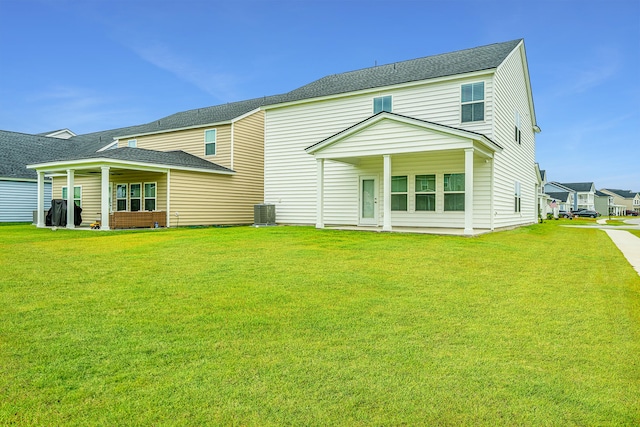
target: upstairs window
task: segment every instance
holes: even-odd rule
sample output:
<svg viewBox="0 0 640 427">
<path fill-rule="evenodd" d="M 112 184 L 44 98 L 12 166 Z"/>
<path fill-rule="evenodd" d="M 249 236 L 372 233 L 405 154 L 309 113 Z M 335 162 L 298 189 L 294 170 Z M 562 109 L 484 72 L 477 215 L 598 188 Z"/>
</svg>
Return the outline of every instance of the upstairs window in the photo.
<svg viewBox="0 0 640 427">
<path fill-rule="evenodd" d="M 408 181 L 407 176 L 392 176 L 391 189 L 391 211 L 407 211 L 407 203 Z"/>
<path fill-rule="evenodd" d="M 465 211 L 465 173 L 459 173 L 457 174 L 444 174 L 444 211 Z"/>
<path fill-rule="evenodd" d="M 392 112 L 392 96 L 384 96 L 382 97 L 377 97 L 373 99 L 373 114 L 379 113 L 383 111 Z"/>
<path fill-rule="evenodd" d="M 210 130 L 206 130 L 205 133 L 205 155 L 208 156 L 212 156 L 216 155 L 216 129 L 212 129 Z"/>
<path fill-rule="evenodd" d="M 479 82 L 477 83 L 461 85 L 461 121 L 464 122 L 484 121 L 484 82 Z"/>
<path fill-rule="evenodd" d="M 436 191 L 436 180 L 435 175 L 415 175 L 415 211 L 435 211 Z"/>
<path fill-rule="evenodd" d="M 130 139 L 132 140 L 128 140 L 128 147 L 135 148 L 137 147 L 137 140 L 135 139 Z"/>
<path fill-rule="evenodd" d="M 516 111 L 515 114 L 515 131 L 514 135 L 515 137 L 515 141 L 519 144 L 521 144 L 521 119 L 520 115 L 518 111 Z"/>
</svg>

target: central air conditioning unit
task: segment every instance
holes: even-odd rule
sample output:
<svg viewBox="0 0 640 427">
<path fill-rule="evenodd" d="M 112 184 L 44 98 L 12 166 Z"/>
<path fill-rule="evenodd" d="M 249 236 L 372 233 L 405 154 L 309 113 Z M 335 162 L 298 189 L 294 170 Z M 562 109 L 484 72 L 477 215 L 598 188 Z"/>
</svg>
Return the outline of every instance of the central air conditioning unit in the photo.
<svg viewBox="0 0 640 427">
<path fill-rule="evenodd" d="M 276 216 L 275 205 L 271 204 L 259 204 L 254 206 L 254 226 L 261 226 L 276 225 Z"/>
</svg>

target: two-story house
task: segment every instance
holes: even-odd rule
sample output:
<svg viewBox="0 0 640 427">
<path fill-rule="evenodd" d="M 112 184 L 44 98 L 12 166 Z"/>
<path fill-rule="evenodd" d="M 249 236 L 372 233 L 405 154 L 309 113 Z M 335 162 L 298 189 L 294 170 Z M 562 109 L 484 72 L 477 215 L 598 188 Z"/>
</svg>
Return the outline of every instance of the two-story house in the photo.
<svg viewBox="0 0 640 427">
<path fill-rule="evenodd" d="M 252 223 L 254 205 L 264 202 L 276 205 L 277 223 L 375 227 L 386 231 L 398 227 L 434 227 L 455 228 L 466 234 L 536 222 L 540 182 L 534 163 L 536 122 L 524 44 L 523 40 L 517 40 L 329 76 L 285 94 L 182 112 L 147 124 L 69 138 L 105 142 L 103 149 L 89 154 L 64 156 L 28 166 L 37 171 L 38 208 L 43 206 L 45 176 L 52 178 L 52 197 L 67 199 L 70 211 L 74 203 L 82 206 L 85 217 L 101 216 L 103 229 L 128 225 L 143 217 L 167 226 Z"/>
<path fill-rule="evenodd" d="M 265 202 L 276 204 L 279 222 L 303 224 L 363 226 L 391 230 L 395 227 L 439 227 L 461 229 L 465 234 L 536 222 L 538 195 L 535 167 L 535 133 L 539 131 L 536 120 L 523 40 L 516 40 L 471 49 L 328 76 L 291 92 L 278 103 L 265 106 Z"/>
<path fill-rule="evenodd" d="M 604 188 L 600 190 L 600 191 L 613 197 L 613 204 L 624 208 L 623 211 L 634 211 L 640 213 L 640 192 L 636 192 L 628 190 L 612 189 L 608 189 Z M 620 214 L 624 214 L 624 212 Z"/>
</svg>

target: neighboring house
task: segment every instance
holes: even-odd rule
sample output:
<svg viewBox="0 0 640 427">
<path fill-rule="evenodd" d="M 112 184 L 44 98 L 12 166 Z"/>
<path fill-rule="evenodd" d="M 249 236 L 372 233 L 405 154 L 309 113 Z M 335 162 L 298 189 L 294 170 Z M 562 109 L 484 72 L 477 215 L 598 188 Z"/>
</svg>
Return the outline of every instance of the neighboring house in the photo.
<svg viewBox="0 0 640 427">
<path fill-rule="evenodd" d="M 535 166 L 537 174 L 536 174 L 538 181 L 536 188 L 538 197 L 538 215 L 542 218 L 546 218 L 547 213 L 553 213 L 553 209 L 550 205 L 551 203 L 550 196 L 545 193 L 545 186 L 547 182 L 546 175 L 546 170 L 539 170 L 539 165 L 537 162 Z"/>
<path fill-rule="evenodd" d="M 582 182 L 580 183 L 560 183 L 563 187 L 571 189 L 575 192 L 574 205 L 573 210 L 578 210 L 582 209 L 591 210 L 595 210 L 595 186 L 593 182 Z"/>
<path fill-rule="evenodd" d="M 66 129 L 62 129 L 54 131 L 38 134 L 39 136 L 43 136 L 52 137 L 60 139 L 68 139 L 72 137 L 77 136 L 75 133 L 70 130 L 65 128 Z"/>
<path fill-rule="evenodd" d="M 277 223 L 296 224 L 371 226 L 391 230 L 395 227 L 442 227 L 459 229 L 466 234 L 536 222 L 542 182 L 534 161 L 537 126 L 523 40 L 517 40 L 329 76 L 284 94 L 178 113 L 147 124 L 71 137 L 69 141 L 86 141 L 101 147 L 89 153 L 69 153 L 30 163 L 29 168 L 37 171 L 38 188 L 44 186 L 45 177 L 52 176 L 52 196 L 81 205 L 86 224 L 100 218 L 104 229 L 151 220 L 165 226 L 253 223 L 253 206 L 264 202 L 276 205 Z M 38 218 L 38 225 L 43 226 L 44 218 Z"/>
<path fill-rule="evenodd" d="M 53 176 L 53 198 L 73 199 L 83 210 L 83 221 L 85 225 L 100 218 L 103 229 L 156 224 L 163 226 L 230 224 L 253 223 L 253 206 L 263 202 L 264 113 L 258 108 L 270 98 L 252 100 L 181 112 L 147 124 L 74 137 L 101 143 L 104 149 L 80 156 L 72 154 L 29 165 L 29 169 L 35 169 L 41 182 L 48 176 Z M 65 190 L 74 186 L 73 196 Z M 44 219 L 38 218 L 38 224 L 42 227 Z"/>
<path fill-rule="evenodd" d="M 636 192 L 628 190 L 612 189 L 608 189 L 604 188 L 600 190 L 600 191 L 613 197 L 613 203 L 617 206 L 624 207 L 624 210 L 632 210 L 640 213 L 640 192 Z"/>
<path fill-rule="evenodd" d="M 369 226 L 390 230 L 394 227 L 441 227 L 461 229 L 465 234 L 537 222 L 538 200 L 534 155 L 537 126 L 523 40 L 517 40 L 386 65 L 326 77 L 286 94 L 279 103 L 266 105 L 265 164 L 265 201 L 276 205 L 278 222 L 299 224 Z"/>
<path fill-rule="evenodd" d="M 558 211 L 565 211 L 570 212 L 573 206 L 574 194 L 568 191 L 548 191 L 547 189 L 546 193 L 549 197 L 548 202 L 549 207 L 548 212 L 555 213 L 554 208 L 550 205 L 555 204 Z"/>
<path fill-rule="evenodd" d="M 24 167 L 28 164 L 54 158 L 59 155 L 64 154 L 90 152 L 94 151 L 99 147 L 95 144 L 85 144 L 79 141 L 13 132 L 0 131 L 0 222 L 24 222 L 33 220 L 33 213 L 37 208 L 37 173 Z M 50 179 L 45 179 L 42 184 L 43 210 L 49 208 L 52 197 Z"/>
<path fill-rule="evenodd" d="M 613 215 L 617 216 L 624 215 L 625 209 L 625 205 L 616 205 L 615 202 L 614 197 L 610 195 L 597 190 L 595 193 L 595 210 L 603 215 Z"/>
</svg>

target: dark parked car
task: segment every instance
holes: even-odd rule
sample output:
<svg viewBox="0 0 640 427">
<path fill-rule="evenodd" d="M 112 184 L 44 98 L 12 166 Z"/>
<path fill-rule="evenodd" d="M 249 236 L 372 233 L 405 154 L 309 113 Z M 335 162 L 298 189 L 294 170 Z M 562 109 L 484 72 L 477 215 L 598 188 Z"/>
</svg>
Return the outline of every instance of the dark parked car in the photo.
<svg viewBox="0 0 640 427">
<path fill-rule="evenodd" d="M 588 217 L 595 218 L 600 215 L 599 213 L 593 210 L 581 210 L 573 212 L 573 215 L 579 217 Z"/>
<path fill-rule="evenodd" d="M 637 211 L 631 210 L 627 210 L 625 214 L 628 216 L 639 216 L 639 213 Z"/>
<path fill-rule="evenodd" d="M 564 210 L 559 210 L 558 215 L 559 217 L 564 218 L 571 218 L 573 217 L 572 213 Z"/>
</svg>

